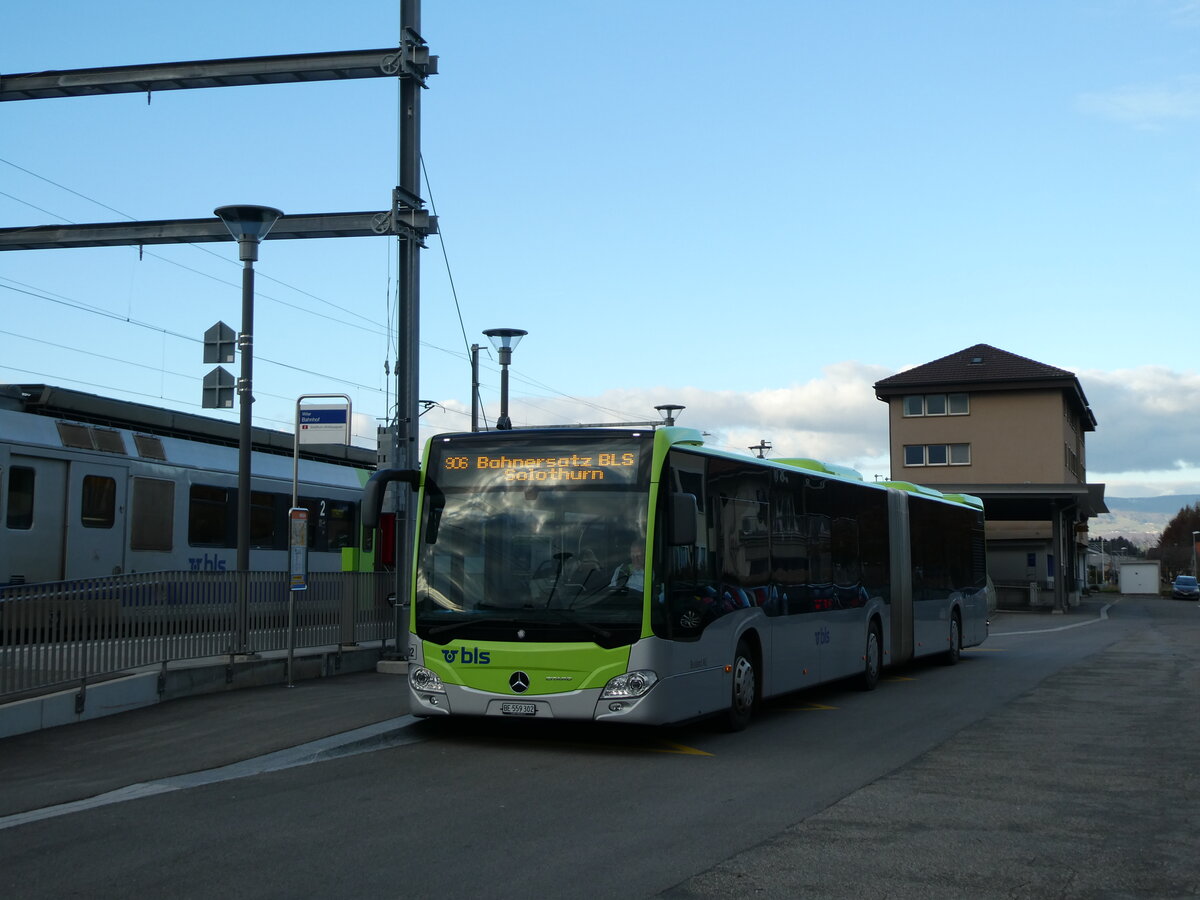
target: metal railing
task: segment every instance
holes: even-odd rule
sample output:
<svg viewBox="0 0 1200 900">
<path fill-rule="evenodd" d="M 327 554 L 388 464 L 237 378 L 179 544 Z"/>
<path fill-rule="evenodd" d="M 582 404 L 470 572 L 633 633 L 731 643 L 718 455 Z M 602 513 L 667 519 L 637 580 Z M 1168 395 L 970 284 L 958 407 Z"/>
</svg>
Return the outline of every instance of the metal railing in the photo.
<svg viewBox="0 0 1200 900">
<path fill-rule="evenodd" d="M 176 572 L 172 571 L 0 588 L 0 703 L 21 694 L 87 682 L 137 668 L 181 660 L 230 655 L 237 651 L 238 577 L 246 578 L 249 652 L 288 650 L 289 575 L 282 572 Z M 309 573 L 307 590 L 295 592 L 295 648 L 304 648 L 394 639 L 395 615 L 388 597 L 395 582 L 393 573 L 357 572 Z"/>
</svg>

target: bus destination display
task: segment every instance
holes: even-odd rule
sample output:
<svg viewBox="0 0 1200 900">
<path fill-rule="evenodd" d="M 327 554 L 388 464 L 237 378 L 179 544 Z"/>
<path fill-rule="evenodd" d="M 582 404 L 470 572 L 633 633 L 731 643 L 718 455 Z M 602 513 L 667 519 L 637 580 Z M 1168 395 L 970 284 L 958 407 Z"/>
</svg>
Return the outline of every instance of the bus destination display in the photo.
<svg viewBox="0 0 1200 900">
<path fill-rule="evenodd" d="M 515 484 L 558 484 L 586 482 L 631 484 L 637 479 L 640 457 L 638 450 L 614 449 L 609 446 L 565 449 L 550 455 L 544 447 L 539 454 L 522 455 L 519 449 L 510 449 L 506 452 L 487 450 L 443 448 L 444 455 L 437 465 L 437 481 L 444 486 L 485 482 Z"/>
</svg>

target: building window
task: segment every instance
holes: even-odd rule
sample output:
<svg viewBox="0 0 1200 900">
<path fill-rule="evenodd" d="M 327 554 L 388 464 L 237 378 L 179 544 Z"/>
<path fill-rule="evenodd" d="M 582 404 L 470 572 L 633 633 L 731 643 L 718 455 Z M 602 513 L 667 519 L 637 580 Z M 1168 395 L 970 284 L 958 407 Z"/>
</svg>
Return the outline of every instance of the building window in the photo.
<svg viewBox="0 0 1200 900">
<path fill-rule="evenodd" d="M 904 445 L 904 466 L 917 466 L 971 465 L 970 445 L 966 443 L 950 444 Z"/>
<path fill-rule="evenodd" d="M 1075 452 L 1069 445 L 1064 445 L 1065 459 L 1066 469 L 1081 480 L 1084 480 L 1084 467 L 1080 455 Z"/>
<path fill-rule="evenodd" d="M 964 392 L 945 394 L 908 395 L 903 398 L 903 416 L 910 417 L 957 415 L 969 415 L 969 395 Z"/>
</svg>

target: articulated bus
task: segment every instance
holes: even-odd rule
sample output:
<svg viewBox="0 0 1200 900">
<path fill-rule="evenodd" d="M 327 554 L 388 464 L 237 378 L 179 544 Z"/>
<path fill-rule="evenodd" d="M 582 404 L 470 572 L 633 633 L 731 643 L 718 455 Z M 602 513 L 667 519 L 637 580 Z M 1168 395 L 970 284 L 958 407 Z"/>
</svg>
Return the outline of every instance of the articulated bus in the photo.
<svg viewBox="0 0 1200 900">
<path fill-rule="evenodd" d="M 759 459 L 707 448 L 697 430 L 667 427 L 647 430 L 541 429 L 438 435 L 428 442 L 421 471 L 385 470 L 371 477 L 363 505 L 363 524 L 375 524 L 387 482 L 404 480 L 419 493 L 407 652 L 412 712 L 419 716 L 496 716 L 665 724 L 718 715 L 731 730 L 744 728 L 763 699 L 828 681 L 855 676 L 867 691 L 877 686 L 882 668 L 934 653 L 953 664 L 963 648 L 986 640 L 990 586 L 985 573 L 983 504 L 975 497 L 946 494 L 902 482 L 866 483 L 854 471 L 805 459 Z"/>
</svg>

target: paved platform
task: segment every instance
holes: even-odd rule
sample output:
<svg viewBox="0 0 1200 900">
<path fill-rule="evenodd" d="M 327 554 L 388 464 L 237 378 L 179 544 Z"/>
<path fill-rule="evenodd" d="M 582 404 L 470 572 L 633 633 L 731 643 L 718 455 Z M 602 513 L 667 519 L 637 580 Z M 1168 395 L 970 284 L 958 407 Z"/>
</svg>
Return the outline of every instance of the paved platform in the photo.
<svg viewBox="0 0 1200 900">
<path fill-rule="evenodd" d="M 851 900 L 873 897 L 958 900 L 962 898 L 1171 898 L 1200 896 L 1200 855 L 1196 854 L 1200 785 L 1196 764 L 1200 733 L 1197 699 L 1200 694 L 1200 607 L 1194 602 L 1100 594 L 1101 606 L 1089 601 L 1064 614 L 1001 614 L 994 623 L 993 634 L 1056 630 L 1086 625 L 1111 602 L 1143 607 L 1150 624 L 1050 678 L 1025 695 L 917 759 L 751 849 L 735 855 L 659 895 L 670 900 L 815 897 Z"/>
<path fill-rule="evenodd" d="M 361 672 L 299 681 L 292 689 L 280 684 L 184 698 L 102 718 L 0 739 L 0 770 L 5 788 L 0 792 L 0 816 L 87 798 L 126 786 L 223 766 L 399 717 L 408 713 L 402 676 L 373 672 Z"/>
</svg>

